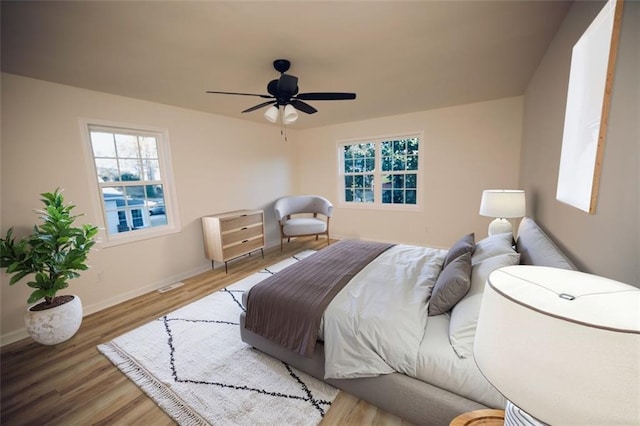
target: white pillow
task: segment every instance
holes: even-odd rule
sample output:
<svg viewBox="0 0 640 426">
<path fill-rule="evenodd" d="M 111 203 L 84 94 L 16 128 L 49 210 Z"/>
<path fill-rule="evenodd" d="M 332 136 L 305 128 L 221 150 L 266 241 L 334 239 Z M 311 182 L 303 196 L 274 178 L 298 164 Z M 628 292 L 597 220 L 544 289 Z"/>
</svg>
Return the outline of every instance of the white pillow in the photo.
<svg viewBox="0 0 640 426">
<path fill-rule="evenodd" d="M 513 251 L 510 253 L 505 253 L 485 259 L 472 267 L 470 288 L 466 295 L 452 308 L 449 327 L 449 339 L 452 346 L 459 358 L 467 358 L 472 356 L 473 352 L 473 345 L 485 284 L 490 273 L 499 268 L 519 264 L 520 254 Z"/>
<path fill-rule="evenodd" d="M 472 256 L 472 265 L 477 264 L 488 258 L 507 253 L 514 253 L 515 251 L 513 244 L 513 237 L 512 233 L 503 233 L 490 236 L 485 238 L 476 243 L 475 249 Z"/>
</svg>

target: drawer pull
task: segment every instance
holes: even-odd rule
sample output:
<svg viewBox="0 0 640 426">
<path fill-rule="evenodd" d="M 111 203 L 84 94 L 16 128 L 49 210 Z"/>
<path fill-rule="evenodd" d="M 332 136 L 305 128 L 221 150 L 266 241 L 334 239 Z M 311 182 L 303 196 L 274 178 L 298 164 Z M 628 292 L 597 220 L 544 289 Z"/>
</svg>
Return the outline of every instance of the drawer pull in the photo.
<svg viewBox="0 0 640 426">
<path fill-rule="evenodd" d="M 241 228 L 241 230 L 245 230 L 249 228 L 246 227 L 242 227 L 244 228 Z"/>
<path fill-rule="evenodd" d="M 243 243 L 243 244 L 248 242 L 250 240 L 245 240 L 241 242 Z"/>
<path fill-rule="evenodd" d="M 246 214 L 242 214 L 241 217 L 245 217 L 249 215 Z"/>
</svg>

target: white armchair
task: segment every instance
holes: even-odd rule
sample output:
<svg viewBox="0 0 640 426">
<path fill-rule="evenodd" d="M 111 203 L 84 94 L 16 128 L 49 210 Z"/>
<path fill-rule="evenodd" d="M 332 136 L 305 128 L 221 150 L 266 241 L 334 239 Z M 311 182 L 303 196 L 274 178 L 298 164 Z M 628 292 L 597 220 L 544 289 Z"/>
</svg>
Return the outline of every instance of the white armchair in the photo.
<svg viewBox="0 0 640 426">
<path fill-rule="evenodd" d="M 283 239 L 286 238 L 289 242 L 291 237 L 298 236 L 306 236 L 315 235 L 317 240 L 320 234 L 327 236 L 327 243 L 330 244 L 329 235 L 329 221 L 333 211 L 333 206 L 330 201 L 323 197 L 311 195 L 303 195 L 299 196 L 286 196 L 277 200 L 274 205 L 275 215 L 280 227 L 281 241 L 281 252 L 283 249 Z M 325 220 L 318 217 L 319 214 L 325 216 Z"/>
</svg>

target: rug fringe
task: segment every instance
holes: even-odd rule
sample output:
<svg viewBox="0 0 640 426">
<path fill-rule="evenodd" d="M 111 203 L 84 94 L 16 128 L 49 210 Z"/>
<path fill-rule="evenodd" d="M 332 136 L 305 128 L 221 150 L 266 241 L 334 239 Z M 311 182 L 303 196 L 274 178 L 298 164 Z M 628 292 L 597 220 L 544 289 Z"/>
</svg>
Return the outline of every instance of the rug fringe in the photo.
<svg viewBox="0 0 640 426">
<path fill-rule="evenodd" d="M 98 350 L 135 383 L 148 395 L 171 417 L 180 425 L 191 426 L 210 426 L 210 424 L 196 412 L 189 407 L 185 402 L 158 380 L 136 361 L 130 357 L 113 342 L 97 345 Z"/>
</svg>

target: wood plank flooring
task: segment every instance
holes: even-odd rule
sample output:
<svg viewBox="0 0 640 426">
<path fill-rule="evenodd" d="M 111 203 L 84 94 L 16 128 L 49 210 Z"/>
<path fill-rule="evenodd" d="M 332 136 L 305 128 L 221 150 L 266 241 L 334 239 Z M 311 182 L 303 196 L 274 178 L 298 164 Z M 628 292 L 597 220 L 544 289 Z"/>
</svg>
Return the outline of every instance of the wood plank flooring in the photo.
<svg viewBox="0 0 640 426">
<path fill-rule="evenodd" d="M 186 285 L 166 293 L 152 292 L 86 317 L 78 333 L 69 341 L 53 346 L 43 346 L 28 338 L 3 347 L 0 352 L 0 424 L 5 425 L 155 425 L 174 425 L 174 421 L 103 356 L 97 351 L 96 346 L 205 296 L 282 259 L 306 249 L 318 250 L 326 246 L 326 239 L 299 238 L 287 244 L 283 253 L 277 248 L 266 250 L 264 260 L 258 253 L 230 263 L 228 274 L 220 267 L 183 281 Z M 321 423 L 322 426 L 341 425 L 410 425 L 406 421 L 382 411 L 344 392 L 341 392 Z"/>
</svg>

